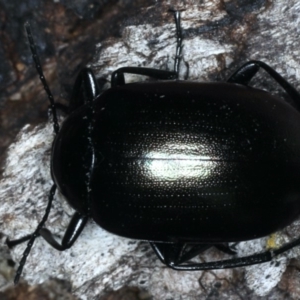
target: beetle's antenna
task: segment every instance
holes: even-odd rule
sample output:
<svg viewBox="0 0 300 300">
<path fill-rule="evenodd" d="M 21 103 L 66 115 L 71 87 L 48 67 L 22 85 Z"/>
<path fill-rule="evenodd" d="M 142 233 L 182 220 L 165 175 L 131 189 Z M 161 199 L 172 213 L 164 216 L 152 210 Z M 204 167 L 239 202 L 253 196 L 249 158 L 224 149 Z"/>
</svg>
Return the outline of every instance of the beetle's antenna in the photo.
<svg viewBox="0 0 300 300">
<path fill-rule="evenodd" d="M 32 234 L 30 239 L 24 252 L 18 268 L 16 274 L 14 281 L 15 284 L 18 284 L 24 266 L 26 262 L 26 260 L 29 254 L 35 240 L 39 235 L 39 232 L 46 222 L 49 215 L 52 204 L 52 203 L 56 189 L 56 185 L 54 183 L 51 188 L 48 200 L 48 204 L 44 215 L 42 220 L 38 225 L 36 229 L 33 234 Z"/>
<path fill-rule="evenodd" d="M 42 67 L 39 59 L 34 41 L 32 35 L 30 25 L 27 21 L 24 25 L 27 33 L 27 36 L 29 43 L 33 59 L 38 73 L 41 81 L 48 96 L 48 98 L 50 102 L 50 108 L 52 113 L 53 121 L 54 132 L 57 134 L 59 131 L 59 125 L 58 123 L 56 109 L 54 99 L 43 73 Z"/>
<path fill-rule="evenodd" d="M 176 52 L 174 66 L 174 71 L 177 75 L 177 79 L 179 75 L 179 68 L 182 57 L 182 47 L 183 49 L 182 40 L 183 40 L 182 33 L 181 24 L 180 11 L 172 11 L 174 12 L 174 16 L 176 27 Z"/>
</svg>

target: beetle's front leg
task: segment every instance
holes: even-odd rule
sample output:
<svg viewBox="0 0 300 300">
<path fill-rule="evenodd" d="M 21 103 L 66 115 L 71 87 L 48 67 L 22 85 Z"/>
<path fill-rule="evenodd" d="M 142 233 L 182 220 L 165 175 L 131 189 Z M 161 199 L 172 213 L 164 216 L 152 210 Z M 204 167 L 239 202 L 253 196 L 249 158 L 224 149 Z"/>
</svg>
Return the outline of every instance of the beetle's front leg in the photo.
<svg viewBox="0 0 300 300">
<path fill-rule="evenodd" d="M 73 92 L 71 97 L 69 106 L 68 111 L 68 113 L 70 113 L 78 108 L 84 104 L 92 102 L 100 93 L 100 89 L 98 85 L 98 83 L 93 72 L 90 68 L 85 68 L 80 71 L 80 72 L 77 77 L 74 85 Z"/>
<path fill-rule="evenodd" d="M 74 85 L 72 95 L 70 99 L 69 106 L 62 104 L 57 102 L 53 104 L 55 110 L 61 110 L 65 114 L 69 114 L 74 111 L 79 107 L 85 104 L 93 101 L 100 93 L 100 89 L 98 83 L 92 70 L 88 68 L 83 68 L 80 72 L 77 77 Z M 48 108 L 52 109 L 51 106 Z"/>
</svg>

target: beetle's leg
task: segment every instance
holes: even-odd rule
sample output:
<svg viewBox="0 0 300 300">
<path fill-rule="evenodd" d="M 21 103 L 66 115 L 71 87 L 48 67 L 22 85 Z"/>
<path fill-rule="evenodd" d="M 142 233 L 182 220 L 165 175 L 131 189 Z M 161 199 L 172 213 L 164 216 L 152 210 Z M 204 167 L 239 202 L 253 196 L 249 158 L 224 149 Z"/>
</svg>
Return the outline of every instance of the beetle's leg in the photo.
<svg viewBox="0 0 300 300">
<path fill-rule="evenodd" d="M 53 184 L 50 190 L 47 207 L 46 208 L 45 213 L 43 217 L 41 222 L 38 225 L 34 233 L 29 236 L 24 237 L 23 239 L 24 241 L 29 240 L 26 248 L 24 252 L 18 268 L 17 271 L 14 281 L 15 284 L 17 284 L 21 275 L 24 266 L 26 262 L 26 260 L 29 254 L 35 240 L 39 235 L 40 230 L 41 230 L 48 218 L 51 209 L 52 203 L 56 189 L 56 185 L 54 184 Z M 13 240 L 11 243 L 12 243 L 13 246 Z M 20 241 L 21 239 L 17 240 Z"/>
<path fill-rule="evenodd" d="M 213 246 L 212 244 L 206 244 L 188 245 L 184 243 L 171 243 L 173 244 L 165 243 L 160 243 L 150 242 L 150 244 L 156 254 L 163 263 L 168 265 L 172 262 L 179 264 L 189 260 Z M 189 249 L 186 248 L 189 247 Z"/>
<path fill-rule="evenodd" d="M 143 75 L 162 80 L 172 79 L 176 79 L 177 77 L 177 73 L 173 71 L 162 70 L 158 69 L 151 68 L 135 67 L 124 67 L 118 69 L 112 73 L 111 78 L 111 85 L 112 87 L 124 85 L 125 81 L 124 74 L 127 73 L 139 75 Z"/>
<path fill-rule="evenodd" d="M 60 251 L 63 251 L 70 248 L 75 242 L 85 226 L 88 219 L 88 217 L 82 215 L 77 212 L 76 211 L 70 222 L 62 240 L 61 244 L 58 243 L 51 232 L 45 228 L 41 228 L 38 235 L 42 237 L 54 248 Z M 11 248 L 31 239 L 32 235 L 27 235 L 19 239 L 13 240 L 7 239 L 6 243 L 9 248 Z"/>
<path fill-rule="evenodd" d="M 73 92 L 71 98 L 69 107 L 68 112 L 69 113 L 75 110 L 82 105 L 93 101 L 100 93 L 100 89 L 98 85 L 98 83 L 93 72 L 90 68 L 85 68 L 80 71 L 80 72 L 77 77 L 74 85 Z"/>
<path fill-rule="evenodd" d="M 247 74 L 244 76 L 249 79 L 247 83 L 244 84 L 248 83 L 258 70 L 260 68 L 264 69 L 284 90 L 291 98 L 293 101 L 298 111 L 299 110 L 300 112 L 300 93 L 287 81 L 278 73 L 273 69 L 265 63 L 264 63 L 260 61 L 250 61 L 246 63 L 243 66 L 231 76 L 228 81 L 231 82 L 236 82 L 234 78 L 243 78 L 243 74 Z M 251 77 L 251 73 L 252 71 L 253 75 Z"/>
<path fill-rule="evenodd" d="M 261 253 L 257 253 L 252 255 L 230 259 L 211 262 L 199 263 L 181 264 L 171 259 L 167 259 L 165 254 L 160 246 L 158 246 L 158 243 L 150 243 L 155 252 L 158 256 L 162 262 L 173 269 L 181 271 L 192 271 L 218 269 L 234 268 L 258 264 L 263 263 L 270 261 L 275 257 L 295 247 L 300 245 L 300 238 L 286 244 L 279 248 L 274 250 L 269 250 Z"/>
<path fill-rule="evenodd" d="M 168 265 L 172 263 L 175 264 L 180 264 L 185 262 L 195 257 L 201 253 L 205 251 L 214 246 L 219 250 L 227 254 L 233 255 L 237 253 L 231 249 L 227 244 L 186 244 L 176 243 L 172 244 L 164 243 L 158 243 L 150 242 L 153 249 L 162 262 Z"/>
<path fill-rule="evenodd" d="M 182 251 L 181 255 L 178 259 L 177 263 L 182 263 L 187 261 L 195 257 L 206 250 L 212 247 L 216 247 L 219 250 L 227 254 L 233 255 L 237 253 L 236 252 L 230 248 L 228 244 L 224 243 L 226 244 L 199 244 L 191 245 L 185 244 L 185 246 L 187 249 L 189 245 L 189 247 L 190 248 L 185 251 Z"/>
<path fill-rule="evenodd" d="M 258 254 L 246 257 L 238 258 L 231 259 L 212 262 L 201 263 L 197 263 L 181 264 L 192 258 L 211 247 L 213 245 L 198 245 L 198 250 L 196 246 L 194 251 L 189 252 L 185 255 L 181 255 L 183 248 L 182 244 L 168 244 L 149 242 L 152 248 L 163 264 L 165 264 L 173 269 L 178 270 L 187 271 L 191 271 L 232 268 L 254 264 L 255 264 L 272 260 L 272 256 L 269 252 L 266 256 L 266 253 Z"/>
<path fill-rule="evenodd" d="M 6 243 L 7 245 L 10 249 L 27 241 L 33 236 L 31 235 L 26 235 L 21 238 L 13 240 L 11 240 L 8 238 L 7 237 Z"/>
<path fill-rule="evenodd" d="M 178 11 L 173 11 L 174 15 L 174 18 L 176 26 L 176 51 L 174 65 L 174 71 L 177 75 L 177 79 L 179 75 L 179 68 L 182 57 L 182 47 L 183 49 L 182 40 L 183 40 L 181 27 L 180 20 L 181 22 L 180 16 L 180 12 Z"/>
<path fill-rule="evenodd" d="M 39 233 L 39 235 L 45 239 L 52 247 L 60 251 L 63 251 L 70 248 L 74 243 L 75 242 L 87 223 L 88 217 L 80 214 L 76 211 L 70 222 L 62 240 L 61 244 L 58 243 L 51 232 L 47 229 L 46 228 L 42 228 Z"/>
<path fill-rule="evenodd" d="M 168 265 L 170 261 L 175 261 L 177 262 L 182 255 L 183 252 L 185 247 L 185 244 L 179 243 L 171 243 L 173 244 L 165 243 L 161 243 L 149 242 L 152 248 L 158 257 L 164 264 Z M 207 249 L 204 244 L 204 246 L 203 251 Z"/>
<path fill-rule="evenodd" d="M 233 74 L 231 76 L 227 81 L 232 83 L 236 83 L 240 84 L 247 85 L 250 81 L 255 75 L 258 72 L 259 68 L 256 64 L 246 64 L 241 67 Z"/>
<path fill-rule="evenodd" d="M 151 77 L 156 79 L 163 80 L 173 79 L 177 79 L 179 74 L 179 68 L 180 62 L 182 58 L 182 47 L 183 49 L 182 42 L 183 38 L 182 37 L 182 32 L 180 22 L 180 12 L 170 10 L 174 13 L 174 17 L 176 26 L 176 49 L 174 65 L 174 71 L 161 70 L 152 68 L 134 67 L 126 67 L 120 68 L 112 73 L 111 78 L 111 85 L 112 87 L 124 85 L 125 81 L 124 74 L 127 73 L 139 75 L 143 75 Z"/>
<path fill-rule="evenodd" d="M 21 275 L 22 271 L 34 242 L 37 237 L 41 235 L 50 245 L 59 250 L 63 250 L 69 248 L 74 243 L 84 227 L 87 221 L 87 217 L 83 216 L 78 213 L 75 213 L 63 238 L 62 245 L 59 245 L 54 239 L 51 234 L 49 230 L 43 228 L 44 225 L 48 218 L 51 208 L 54 196 L 56 190 L 56 186 L 54 183 L 51 188 L 49 196 L 46 210 L 41 222 L 38 225 L 36 229 L 33 234 L 29 235 L 17 240 L 13 241 L 7 240 L 7 246 L 12 247 L 28 240 L 29 240 L 26 248 L 24 252 L 15 276 L 14 283 L 17 284 Z"/>
<path fill-rule="evenodd" d="M 207 250 L 213 246 L 210 244 L 201 244 L 199 245 L 192 245 L 191 248 L 186 251 L 181 251 L 180 255 L 176 260 L 177 264 L 180 264 L 189 260 L 195 257 L 201 253 Z M 186 247 L 189 245 L 185 244 L 185 248 Z M 184 250 L 183 248 L 182 250 Z"/>
</svg>

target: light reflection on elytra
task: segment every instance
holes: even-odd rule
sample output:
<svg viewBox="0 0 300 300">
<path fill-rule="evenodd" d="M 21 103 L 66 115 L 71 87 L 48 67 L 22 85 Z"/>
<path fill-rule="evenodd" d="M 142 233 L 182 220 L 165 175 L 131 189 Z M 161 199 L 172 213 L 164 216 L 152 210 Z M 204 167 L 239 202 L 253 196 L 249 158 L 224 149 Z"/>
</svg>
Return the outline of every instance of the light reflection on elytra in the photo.
<svg viewBox="0 0 300 300">
<path fill-rule="evenodd" d="M 145 154 L 144 166 L 143 166 L 148 174 L 155 179 L 166 180 L 174 181 L 175 180 L 198 178 L 196 179 L 206 179 L 211 175 L 216 166 L 216 162 L 212 160 L 212 156 L 202 155 L 198 145 L 194 144 L 184 145 L 168 143 L 161 146 L 160 149 L 156 149 Z"/>
</svg>

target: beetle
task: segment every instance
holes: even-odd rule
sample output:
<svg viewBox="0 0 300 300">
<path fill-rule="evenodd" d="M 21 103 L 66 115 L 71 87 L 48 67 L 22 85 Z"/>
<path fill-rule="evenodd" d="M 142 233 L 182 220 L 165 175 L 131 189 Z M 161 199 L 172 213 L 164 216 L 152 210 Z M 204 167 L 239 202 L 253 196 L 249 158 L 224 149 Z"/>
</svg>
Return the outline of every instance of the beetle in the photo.
<svg viewBox="0 0 300 300">
<path fill-rule="evenodd" d="M 229 243 L 254 239 L 268 235 L 285 227 L 300 215 L 300 184 L 300 140 L 297 135 L 300 124 L 300 94 L 280 75 L 268 65 L 260 61 L 249 61 L 237 70 L 226 82 L 202 83 L 178 80 L 182 51 L 182 32 L 180 24 L 180 12 L 174 11 L 177 38 L 174 71 L 137 67 L 122 67 L 113 72 L 111 78 L 111 88 L 101 91 L 91 68 L 85 68 L 80 72 L 75 82 L 67 116 L 60 129 L 56 112 L 58 105 L 54 100 L 43 73 L 29 25 L 25 25 L 32 54 L 39 76 L 48 96 L 52 113 L 55 136 L 52 148 L 51 161 L 51 174 L 54 182 L 50 191 L 48 203 L 45 213 L 35 232 L 20 239 L 7 241 L 9 248 L 28 241 L 15 278 L 17 284 L 19 280 L 28 255 L 36 238 L 40 236 L 53 247 L 61 251 L 68 249 L 74 244 L 90 218 L 107 231 L 128 238 L 148 241 L 161 262 L 174 269 L 189 271 L 240 267 L 270 261 L 274 257 L 300 244 L 299 238 L 278 248 L 247 256 L 211 262 L 193 263 L 188 261 L 213 245 L 227 254 L 235 254 Z M 61 243 L 57 242 L 50 230 L 44 227 L 57 188 L 76 211 L 69 224 Z M 264 69 L 287 93 L 293 101 L 292 105 L 268 92 L 247 86 L 259 69 Z M 124 73 L 144 75 L 157 79 L 157 81 L 125 84 Z"/>
</svg>

